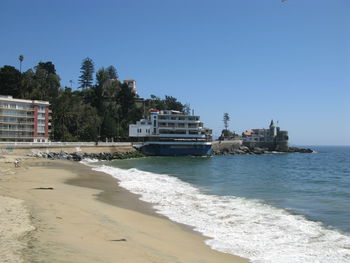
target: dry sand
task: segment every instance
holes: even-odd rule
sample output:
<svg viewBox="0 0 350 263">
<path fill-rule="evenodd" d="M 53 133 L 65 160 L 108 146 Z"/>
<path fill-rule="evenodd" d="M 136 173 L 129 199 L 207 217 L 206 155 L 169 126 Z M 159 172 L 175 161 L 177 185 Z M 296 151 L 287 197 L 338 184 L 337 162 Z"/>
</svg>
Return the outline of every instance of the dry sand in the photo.
<svg viewBox="0 0 350 263">
<path fill-rule="evenodd" d="M 35 159 L 22 160 L 21 168 L 14 168 L 13 157 L 0 158 L 0 205 L 1 209 L 0 220 L 0 256 L 2 262 L 134 262 L 248 262 L 248 260 L 215 251 L 209 248 L 204 242 L 204 237 L 187 229 L 182 226 L 155 214 L 150 205 L 139 200 L 136 196 L 117 186 L 117 181 L 108 175 L 92 171 L 87 167 L 80 164 L 66 161 L 54 161 Z M 39 187 L 52 189 L 34 189 Z"/>
</svg>

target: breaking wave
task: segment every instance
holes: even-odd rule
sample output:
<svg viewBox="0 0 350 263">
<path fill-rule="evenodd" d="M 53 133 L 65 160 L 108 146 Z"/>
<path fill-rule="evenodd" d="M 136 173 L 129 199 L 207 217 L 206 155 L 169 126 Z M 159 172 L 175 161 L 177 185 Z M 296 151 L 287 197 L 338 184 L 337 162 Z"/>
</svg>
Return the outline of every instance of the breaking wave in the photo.
<svg viewBox="0 0 350 263">
<path fill-rule="evenodd" d="M 256 200 L 252 200 L 233 196 L 219 196 L 204 194 L 199 189 L 172 176 L 141 171 L 134 168 L 127 170 L 104 165 L 92 169 L 104 172 L 118 179 L 121 186 L 136 194 L 140 195 L 142 200 L 153 204 L 156 211 L 174 221 L 191 226 L 197 231 L 209 238 L 206 242 L 213 249 L 247 258 L 256 263 L 278 262 L 283 263 L 297 263 L 314 262 L 335 263 L 350 262 L 350 235 L 333 230 L 328 229 L 320 223 L 308 220 L 302 216 L 292 214 L 283 209 L 279 209 Z"/>
</svg>

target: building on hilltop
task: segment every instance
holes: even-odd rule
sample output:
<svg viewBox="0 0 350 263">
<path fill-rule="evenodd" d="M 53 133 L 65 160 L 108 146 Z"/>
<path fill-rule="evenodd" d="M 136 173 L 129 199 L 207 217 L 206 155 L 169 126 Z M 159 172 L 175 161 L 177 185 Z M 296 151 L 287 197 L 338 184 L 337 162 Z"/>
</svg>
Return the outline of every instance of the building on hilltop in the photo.
<svg viewBox="0 0 350 263">
<path fill-rule="evenodd" d="M 268 148 L 269 150 L 288 151 L 288 141 L 289 139 L 287 131 L 281 131 L 279 127 L 275 125 L 272 119 L 270 125 L 268 129 L 262 128 L 264 129 L 255 129 L 247 130 L 242 133 L 243 144 L 249 147 L 253 147 Z"/>
<path fill-rule="evenodd" d="M 50 105 L 48 101 L 15 99 L 11 96 L 4 96 L 0 95 L 0 142 L 48 142 L 49 138 L 50 128 L 51 125 L 50 120 L 51 119 L 49 105 Z"/>
<path fill-rule="evenodd" d="M 132 79 L 126 79 L 125 78 L 124 83 L 128 85 L 128 86 L 131 90 L 133 93 L 137 95 L 136 82 L 136 80 Z"/>
</svg>

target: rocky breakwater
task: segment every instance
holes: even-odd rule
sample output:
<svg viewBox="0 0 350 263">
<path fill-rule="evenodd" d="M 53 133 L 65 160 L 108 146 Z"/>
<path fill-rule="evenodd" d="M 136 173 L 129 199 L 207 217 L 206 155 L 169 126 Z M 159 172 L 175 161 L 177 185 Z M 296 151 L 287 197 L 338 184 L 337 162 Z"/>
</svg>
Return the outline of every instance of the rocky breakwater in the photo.
<svg viewBox="0 0 350 263">
<path fill-rule="evenodd" d="M 248 147 L 235 142 L 223 141 L 225 142 L 214 142 L 212 146 L 213 154 L 214 155 L 232 155 L 253 154 L 263 154 L 284 153 L 311 153 L 314 151 L 311 149 L 307 149 L 294 147 L 290 147 L 289 146 L 288 151 L 272 151 L 267 148 L 253 147 Z"/>
<path fill-rule="evenodd" d="M 131 151 L 133 152 L 116 152 L 112 153 L 108 152 L 94 153 L 90 153 L 76 152 L 70 153 L 62 151 L 58 152 L 38 152 L 30 154 L 29 155 L 29 156 L 34 157 L 52 159 L 67 160 L 76 161 L 80 161 L 84 159 L 110 160 L 121 159 L 137 158 L 144 157 L 144 154 L 143 154 L 139 152 Z"/>
</svg>

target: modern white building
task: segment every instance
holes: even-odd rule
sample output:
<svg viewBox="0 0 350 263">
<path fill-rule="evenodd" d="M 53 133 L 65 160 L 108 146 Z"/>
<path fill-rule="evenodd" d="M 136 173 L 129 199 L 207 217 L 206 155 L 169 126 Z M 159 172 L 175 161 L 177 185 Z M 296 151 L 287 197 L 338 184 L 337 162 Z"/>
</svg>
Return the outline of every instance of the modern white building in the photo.
<svg viewBox="0 0 350 263">
<path fill-rule="evenodd" d="M 49 102 L 45 101 L 33 100 L 15 99 L 11 96 L 6 96 L 0 95 L 0 142 L 8 141 L 9 142 L 48 142 L 51 124 L 50 122 L 51 116 L 50 118 Z"/>
<path fill-rule="evenodd" d="M 151 110 L 149 119 L 142 119 L 133 125 L 129 125 L 129 136 L 138 139 L 140 150 L 145 154 L 149 155 L 164 156 L 181 156 L 185 155 L 198 156 L 206 156 L 210 155 L 212 151 L 211 149 L 212 133 L 211 129 L 205 128 L 199 118 L 199 116 L 188 115 L 182 112 L 171 110 Z"/>
<path fill-rule="evenodd" d="M 190 139 L 198 141 L 211 141 L 212 132 L 211 129 L 205 128 L 200 120 L 199 116 L 188 115 L 178 111 L 170 110 L 151 110 L 149 119 L 143 119 L 132 125 L 129 125 L 129 137 L 147 137 L 150 139 L 152 138 L 161 140 L 164 139 L 169 140 L 170 138 L 173 140 L 188 140 Z"/>
</svg>

